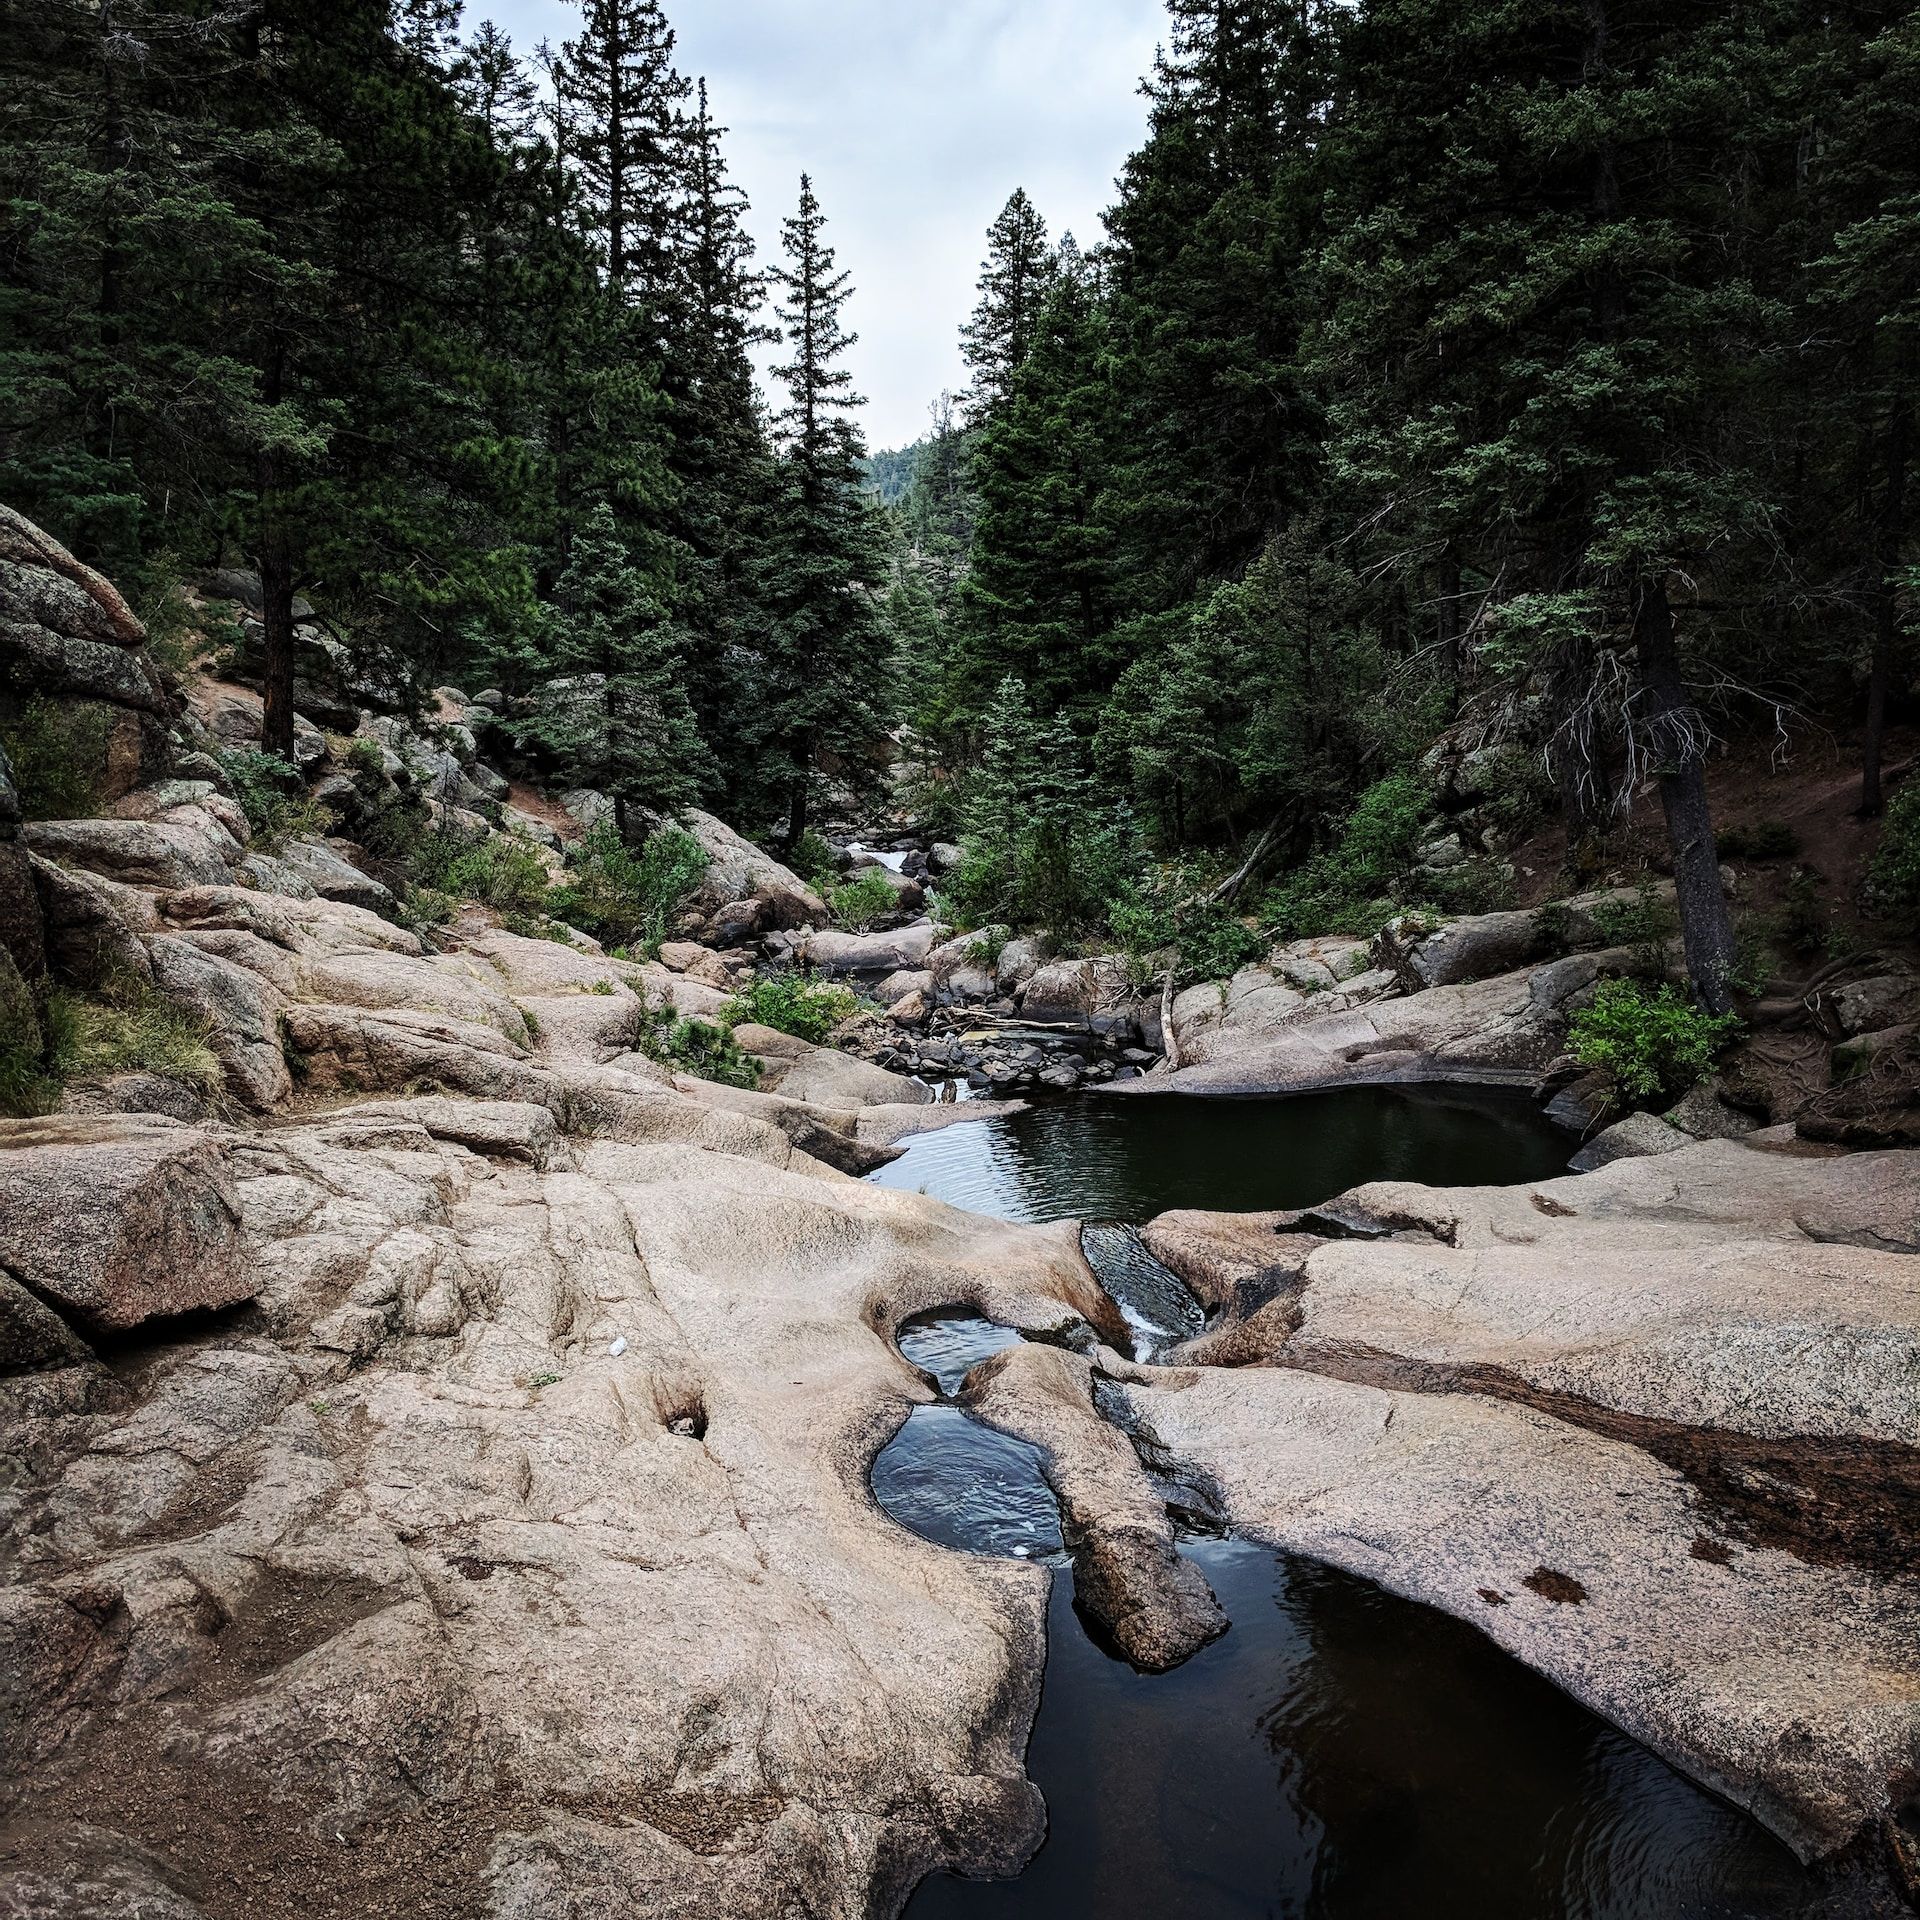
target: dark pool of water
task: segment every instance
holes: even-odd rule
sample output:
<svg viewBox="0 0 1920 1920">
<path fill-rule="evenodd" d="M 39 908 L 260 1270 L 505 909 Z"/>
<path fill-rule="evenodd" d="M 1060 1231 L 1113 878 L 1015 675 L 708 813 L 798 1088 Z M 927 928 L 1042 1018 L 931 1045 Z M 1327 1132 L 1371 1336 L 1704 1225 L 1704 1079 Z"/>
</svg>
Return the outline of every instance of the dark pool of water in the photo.
<svg viewBox="0 0 1920 1920">
<path fill-rule="evenodd" d="M 1520 1920 L 1754 1920 L 1838 1911 L 1788 1852 L 1743 1815 L 1696 1788 L 1460 1623 L 1326 1568 L 1237 1541 L 1187 1542 L 1233 1621 L 1230 1632 L 1173 1673 L 1148 1677 L 1105 1655 L 1075 1620 L 1070 1570 L 1054 1575 L 1047 1674 L 1027 1766 L 1049 1804 L 1049 1837 L 1020 1878 L 990 1884 L 935 1876 L 909 1902 L 908 1920 Z"/>
<path fill-rule="evenodd" d="M 1021 1877 L 991 1884 L 934 1877 L 910 1901 L 909 1920 L 1528 1920 L 1799 1920 L 1861 1913 L 1875 1897 L 1821 1885 L 1755 1823 L 1680 1776 L 1462 1624 L 1335 1571 L 1235 1539 L 1183 1539 L 1233 1621 L 1229 1632 L 1173 1674 L 1147 1676 L 1111 1656 L 1078 1623 L 1055 1503 L 1035 1451 L 945 1404 L 917 1409 L 874 1465 L 874 1493 L 896 1518 L 946 1547 L 1049 1561 L 1054 1567 L 1046 1680 L 1027 1763 L 1050 1808 L 1048 1839 Z M 875 1179 L 1008 1219 L 1140 1222 L 1173 1206 L 1252 1210 L 1312 1205 L 1365 1180 L 1392 1177 L 1437 1184 L 1510 1183 L 1563 1173 L 1571 1144 L 1523 1096 L 1485 1091 L 1364 1089 L 1281 1100 L 1085 1099 L 925 1135 Z M 1121 1225 L 1089 1229 L 1086 1249 L 1147 1349 L 1196 1330 L 1199 1309 Z M 968 1368 L 1019 1336 L 972 1314 L 928 1315 L 900 1330 L 901 1349 L 953 1394 Z"/>
<path fill-rule="evenodd" d="M 911 1140 L 902 1158 L 871 1176 L 878 1184 L 926 1193 L 971 1210 L 1029 1223 L 1069 1218 L 1140 1223 L 1174 1207 L 1250 1211 L 1310 1206 L 1367 1180 L 1404 1179 L 1439 1185 L 1519 1183 L 1562 1175 L 1577 1142 L 1547 1121 L 1531 1097 L 1516 1090 L 1375 1087 L 1287 1097 L 1212 1100 L 1179 1095 L 1084 1097 L 949 1127 Z"/>
</svg>

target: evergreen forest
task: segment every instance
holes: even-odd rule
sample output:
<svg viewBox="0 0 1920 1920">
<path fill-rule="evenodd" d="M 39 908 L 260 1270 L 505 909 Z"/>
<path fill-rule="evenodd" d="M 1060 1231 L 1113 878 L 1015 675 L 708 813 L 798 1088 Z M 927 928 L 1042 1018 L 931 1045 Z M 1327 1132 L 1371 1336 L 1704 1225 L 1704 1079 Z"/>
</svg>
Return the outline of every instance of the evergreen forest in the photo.
<svg viewBox="0 0 1920 1920">
<path fill-rule="evenodd" d="M 775 257 L 755 258 L 708 89 L 682 70 L 660 0 L 584 0 L 572 38 L 525 50 L 441 0 L 0 0 L 0 498 L 145 591 L 223 563 L 257 570 L 264 602 L 265 749 L 291 757 L 298 600 L 387 680 L 536 692 L 521 744 L 643 822 L 698 803 L 792 856 L 832 811 L 895 805 L 965 850 L 940 899 L 948 920 L 1207 948 L 1193 970 L 1391 908 L 1430 809 L 1418 770 L 1440 745 L 1473 755 L 1507 842 L 1547 814 L 1565 823 L 1568 873 L 1592 870 L 1634 795 L 1658 794 L 1696 998 L 1724 1014 L 1739 961 L 1720 879 L 1706 774 L 1728 734 L 1844 733 L 1864 814 L 1888 804 L 1888 732 L 1909 716 L 1920 290 L 1920 11 L 1893 0 L 1682 0 L 1632 9 L 1615 0 L 1172 0 L 1145 121 L 1097 236 L 1060 234 L 1017 188 L 985 237 L 976 309 L 957 319 L 969 383 L 937 399 L 918 447 L 874 459 L 846 364 L 856 298 L 811 183 L 798 179 Z M 1499 833 L 1433 879 L 1431 906 L 1497 906 L 1508 880 Z M 771 395 L 753 373 L 764 341 L 777 342 Z"/>
</svg>

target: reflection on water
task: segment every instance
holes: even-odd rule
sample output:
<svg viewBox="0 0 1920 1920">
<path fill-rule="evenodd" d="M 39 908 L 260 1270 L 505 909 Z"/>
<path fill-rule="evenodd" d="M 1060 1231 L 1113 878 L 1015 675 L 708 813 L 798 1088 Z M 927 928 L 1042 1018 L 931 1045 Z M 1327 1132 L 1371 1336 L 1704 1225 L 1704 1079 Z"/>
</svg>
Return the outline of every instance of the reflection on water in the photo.
<svg viewBox="0 0 1920 1920">
<path fill-rule="evenodd" d="M 947 1547 L 1053 1561 L 1047 1676 L 1027 1763 L 1049 1806 L 1049 1838 L 1023 1875 L 1000 1883 L 931 1878 L 909 1902 L 908 1920 L 1764 1920 L 1826 1920 L 1886 1910 L 1859 1888 L 1824 1887 L 1754 1823 L 1682 1778 L 1461 1623 L 1326 1568 L 1238 1540 L 1185 1540 L 1233 1622 L 1229 1632 L 1175 1672 L 1148 1676 L 1107 1655 L 1077 1622 L 1056 1509 L 1036 1451 L 942 1405 L 917 1409 L 874 1466 L 874 1493 L 896 1518 Z M 924 1136 L 877 1179 L 1010 1219 L 1140 1222 L 1173 1206 L 1255 1210 L 1311 1205 L 1371 1178 L 1454 1184 L 1518 1182 L 1562 1173 L 1570 1146 L 1524 1097 L 1475 1091 L 1363 1089 L 1284 1100 L 1086 1099 Z M 1194 1329 L 1195 1306 L 1122 1227 L 1090 1229 L 1086 1246 L 1147 1346 Z M 1018 1338 L 1010 1329 L 961 1312 L 903 1327 L 901 1349 L 952 1393 L 969 1367 Z"/>
<path fill-rule="evenodd" d="M 918 1406 L 874 1463 L 871 1483 L 876 1499 L 894 1519 L 937 1544 L 963 1551 L 1039 1559 L 1063 1550 L 1057 1504 L 1042 1475 L 1039 1450 L 976 1421 L 956 1406 Z"/>
<path fill-rule="evenodd" d="M 1462 1624 L 1335 1571 L 1234 1540 L 1187 1543 L 1234 1622 L 1230 1632 L 1173 1673 L 1147 1677 L 1102 1653 L 1073 1618 L 1071 1572 L 1055 1574 L 1047 1678 L 1027 1763 L 1049 1806 L 1049 1839 L 1021 1877 L 997 1884 L 930 1878 L 908 1905 L 909 1920 L 1537 1920 L 1749 1920 L 1830 1912 L 1810 1876 L 1753 1822 L 1688 1783 Z"/>
<path fill-rule="evenodd" d="M 1029 1223 L 1071 1218 L 1139 1223 L 1173 1207 L 1250 1211 L 1310 1206 L 1367 1180 L 1400 1179 L 1439 1185 L 1514 1183 L 1562 1175 L 1574 1142 L 1547 1122 L 1530 1096 L 1513 1090 L 1375 1087 L 1280 1098 L 1214 1100 L 1175 1095 L 1086 1097 L 954 1126 L 911 1139 L 902 1158 L 871 1176 L 878 1184 L 926 1193 L 971 1210 Z"/>
</svg>

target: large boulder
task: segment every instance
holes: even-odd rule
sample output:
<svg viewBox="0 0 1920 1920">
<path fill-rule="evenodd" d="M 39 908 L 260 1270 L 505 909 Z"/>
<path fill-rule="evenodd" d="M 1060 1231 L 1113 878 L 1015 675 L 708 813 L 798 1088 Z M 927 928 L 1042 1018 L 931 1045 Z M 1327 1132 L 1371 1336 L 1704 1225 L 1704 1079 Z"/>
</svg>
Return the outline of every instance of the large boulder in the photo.
<svg viewBox="0 0 1920 1920">
<path fill-rule="evenodd" d="M 1561 1052 L 1568 1020 L 1600 978 L 1632 964 L 1630 951 L 1581 954 L 1485 980 L 1395 996 L 1392 976 L 1378 969 L 1343 982 L 1334 992 L 1303 995 L 1264 969 L 1246 969 L 1231 982 L 1188 989 L 1175 1002 L 1174 1018 L 1184 1066 L 1175 1076 L 1116 1087 L 1245 1093 L 1294 1091 L 1359 1082 L 1440 1080 L 1541 1083 Z"/>
<path fill-rule="evenodd" d="M 1393 972 L 1406 991 L 1459 984 L 1515 971 L 1542 953 L 1547 945 L 1539 918 L 1531 912 L 1497 912 L 1449 920 L 1434 929 L 1417 917 L 1398 918 L 1377 935 L 1371 952 L 1374 965 Z"/>
<path fill-rule="evenodd" d="M 1593 1137 L 1573 1157 L 1568 1165 L 1576 1173 L 1590 1172 L 1624 1158 L 1657 1156 L 1681 1150 L 1694 1143 L 1691 1136 L 1663 1117 L 1645 1112 L 1633 1112 Z"/>
<path fill-rule="evenodd" d="M 1078 1025 L 1100 1033 L 1121 1034 L 1135 1024 L 1132 1012 L 1135 995 L 1122 962 L 1111 956 L 1055 961 L 1035 966 L 1018 995 L 1022 1018 L 1039 1025 Z"/>
<path fill-rule="evenodd" d="M 1846 1038 L 1879 1032 L 1920 1019 L 1920 974 L 1903 971 L 1882 973 L 1836 986 L 1823 996 Z"/>
<path fill-rule="evenodd" d="M 735 1041 L 762 1065 L 761 1089 L 815 1106 L 847 1111 L 878 1105 L 918 1105 L 929 1101 L 931 1092 L 920 1083 L 830 1047 L 814 1045 L 791 1035 L 751 1023 L 744 1023 L 734 1029 Z"/>
<path fill-rule="evenodd" d="M 258 1291 L 243 1251 L 235 1192 L 222 1143 L 204 1132 L 146 1117 L 99 1115 L 0 1123 L 0 1266 L 33 1293 L 99 1328 L 121 1330 L 195 1310 L 233 1305 Z"/>
<path fill-rule="evenodd" d="M 0 667 L 9 692 L 44 695 L 60 700 L 89 700 L 161 718 L 171 710 L 158 670 L 145 651 L 145 630 L 111 582 L 73 557 L 60 543 L 10 508 L 0 505 Z"/>
<path fill-rule="evenodd" d="M 291 1093 L 292 1085 L 281 1036 L 281 1021 L 288 1004 L 286 996 L 261 974 L 207 950 L 178 935 L 156 935 L 147 942 L 155 987 L 171 1001 L 191 1011 L 204 1026 L 207 1044 L 220 1063 L 228 1093 L 247 1108 L 268 1112 Z M 232 936 L 243 942 L 252 936 Z"/>
<path fill-rule="evenodd" d="M 389 889 L 348 860 L 335 846 L 312 840 L 296 840 L 284 847 L 277 858 L 323 899 L 337 901 L 377 912 L 393 907 L 394 897 Z"/>
<path fill-rule="evenodd" d="M 684 814 L 681 823 L 706 852 L 709 864 L 689 904 L 707 916 L 717 916 L 732 904 L 752 898 L 760 902 L 753 931 L 764 932 L 824 924 L 830 917 L 825 902 L 791 870 L 708 813 L 696 809 Z"/>
<path fill-rule="evenodd" d="M 61 865 L 80 868 L 127 885 L 167 890 L 232 884 L 234 863 L 244 852 L 208 815 L 201 824 L 110 819 L 30 822 L 21 835 L 31 851 Z"/>
<path fill-rule="evenodd" d="M 829 929 L 811 934 L 804 949 L 807 960 L 829 976 L 880 976 L 925 970 L 939 931 L 931 922 L 922 920 L 896 930 L 861 934 Z"/>
</svg>

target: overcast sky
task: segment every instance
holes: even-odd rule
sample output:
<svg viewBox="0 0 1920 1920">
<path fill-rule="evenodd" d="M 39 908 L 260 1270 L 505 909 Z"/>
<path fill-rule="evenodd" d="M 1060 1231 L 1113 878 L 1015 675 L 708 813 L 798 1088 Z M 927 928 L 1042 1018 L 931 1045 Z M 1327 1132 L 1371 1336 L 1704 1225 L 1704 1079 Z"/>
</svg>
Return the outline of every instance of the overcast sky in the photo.
<svg viewBox="0 0 1920 1920">
<path fill-rule="evenodd" d="M 857 294 L 847 316 L 861 337 L 852 359 L 870 443 L 878 449 L 910 443 L 923 433 L 932 396 L 963 381 L 956 331 L 972 304 L 986 228 L 1015 186 L 1024 186 L 1057 234 L 1065 227 L 1087 242 L 1097 239 L 1116 171 L 1143 131 L 1145 104 L 1136 90 L 1163 30 L 1163 0 L 666 0 L 684 73 L 706 76 L 734 175 L 752 199 L 751 229 L 764 259 L 777 250 L 779 221 L 794 208 L 800 171 L 811 172 L 842 266 L 852 270 Z M 568 0 L 467 0 L 468 28 L 492 16 L 525 54 L 544 36 L 558 43 L 578 30 L 579 8 Z"/>
</svg>

